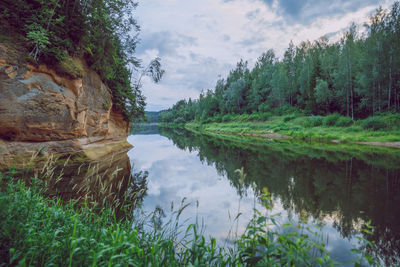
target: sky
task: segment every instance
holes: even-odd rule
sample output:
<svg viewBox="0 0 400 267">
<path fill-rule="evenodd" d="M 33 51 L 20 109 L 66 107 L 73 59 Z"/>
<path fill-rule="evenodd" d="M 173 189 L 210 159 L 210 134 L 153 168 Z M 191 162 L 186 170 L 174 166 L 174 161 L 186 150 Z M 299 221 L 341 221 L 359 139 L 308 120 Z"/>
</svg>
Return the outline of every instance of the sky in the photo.
<svg viewBox="0 0 400 267">
<path fill-rule="evenodd" d="M 384 8 L 390 8 L 394 1 L 384 0 L 233 0 L 141 0 L 135 12 L 135 16 L 141 27 L 140 41 L 137 48 L 137 55 L 145 67 L 154 57 L 160 57 L 165 74 L 161 82 L 155 85 L 148 77 L 144 78 L 142 90 L 147 99 L 146 111 L 157 111 L 169 108 L 180 99 L 197 99 L 202 90 L 214 89 L 217 79 L 226 77 L 240 59 L 247 60 L 251 68 L 260 55 L 269 49 L 273 49 L 278 57 L 282 57 L 291 40 L 296 45 L 305 40 L 313 41 L 325 35 L 331 42 L 338 41 L 353 21 L 359 26 L 369 21 L 369 17 L 380 5 Z"/>
</svg>

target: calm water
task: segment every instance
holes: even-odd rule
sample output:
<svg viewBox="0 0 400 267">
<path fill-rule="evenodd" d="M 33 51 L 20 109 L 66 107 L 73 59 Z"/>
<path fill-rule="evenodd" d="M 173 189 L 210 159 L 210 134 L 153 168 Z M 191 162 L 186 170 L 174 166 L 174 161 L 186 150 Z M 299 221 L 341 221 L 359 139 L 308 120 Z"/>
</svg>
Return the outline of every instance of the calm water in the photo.
<svg viewBox="0 0 400 267">
<path fill-rule="evenodd" d="M 296 221 L 300 214 L 306 214 L 311 221 L 323 221 L 322 236 L 328 244 L 328 249 L 336 260 L 344 262 L 350 259 L 348 255 L 351 248 L 358 247 L 356 238 L 362 225 L 370 220 L 375 227 L 374 234 L 365 237 L 376 244 L 371 253 L 380 259 L 383 264 L 390 266 L 399 264 L 400 240 L 400 151 L 377 148 L 321 144 L 315 145 L 277 141 L 263 141 L 234 138 L 239 140 L 229 141 L 202 135 L 197 135 L 184 130 L 159 128 L 154 126 L 134 130 L 127 140 L 135 147 L 128 152 L 133 172 L 148 171 L 148 189 L 143 201 L 143 209 L 149 212 L 160 206 L 168 216 L 172 201 L 178 207 L 184 198 L 186 203 L 192 203 L 184 212 L 181 220 L 184 224 L 204 222 L 204 235 L 216 237 L 220 245 L 229 245 L 236 234 L 241 235 L 253 214 L 253 208 L 263 209 L 259 203 L 259 196 L 262 188 L 267 187 L 272 194 L 275 206 L 272 213 L 281 213 L 282 222 L 293 220 Z M 247 177 L 242 183 L 235 170 L 243 167 Z M 238 221 L 234 221 L 234 216 L 241 214 Z"/>
</svg>

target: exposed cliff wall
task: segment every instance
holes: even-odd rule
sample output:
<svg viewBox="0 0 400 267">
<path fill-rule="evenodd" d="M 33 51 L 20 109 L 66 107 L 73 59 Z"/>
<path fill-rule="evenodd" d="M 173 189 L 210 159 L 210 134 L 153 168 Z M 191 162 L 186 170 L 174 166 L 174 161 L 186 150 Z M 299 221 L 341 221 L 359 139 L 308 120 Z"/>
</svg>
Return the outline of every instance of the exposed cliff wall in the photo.
<svg viewBox="0 0 400 267">
<path fill-rule="evenodd" d="M 118 140 L 127 136 L 130 124 L 125 120 L 120 111 L 113 108 L 111 92 L 102 82 L 98 74 L 84 66 L 84 76 L 78 80 L 57 74 L 56 71 L 44 65 L 36 66 L 27 63 L 23 58 L 23 54 L 19 50 L 0 43 L 0 158 L 12 157 L 20 153 L 32 151 L 44 147 L 46 151 L 66 152 L 82 149 L 82 145 L 86 145 L 94 142 Z"/>
</svg>

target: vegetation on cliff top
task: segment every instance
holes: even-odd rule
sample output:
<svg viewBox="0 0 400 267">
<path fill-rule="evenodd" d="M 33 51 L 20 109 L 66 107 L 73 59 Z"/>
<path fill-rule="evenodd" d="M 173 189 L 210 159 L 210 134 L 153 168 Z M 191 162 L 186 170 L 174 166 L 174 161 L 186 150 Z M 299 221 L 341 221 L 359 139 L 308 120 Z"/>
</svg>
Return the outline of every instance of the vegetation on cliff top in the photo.
<svg viewBox="0 0 400 267">
<path fill-rule="evenodd" d="M 337 113 L 349 118 L 341 118 L 342 122 L 350 124 L 352 120 L 375 116 L 383 112 L 398 112 L 400 108 L 400 43 L 400 3 L 395 1 L 390 10 L 378 9 L 371 17 L 364 32 L 360 35 L 357 26 L 353 24 L 338 42 L 332 43 L 323 37 L 313 42 L 306 41 L 296 46 L 290 43 L 282 59 L 278 59 L 273 50 L 268 50 L 259 57 L 253 69 L 248 68 L 247 62 L 241 60 L 237 64 L 236 68 L 231 71 L 226 79 L 220 79 L 217 83 L 214 90 L 208 90 L 200 94 L 198 100 L 182 100 L 178 102 L 170 109 L 163 112 L 159 117 L 159 121 L 180 123 L 192 121 L 206 121 L 213 117 L 217 116 L 271 112 L 277 109 L 283 111 L 281 115 L 290 114 L 295 110 L 308 116 L 312 115 L 317 116 Z"/>
<path fill-rule="evenodd" d="M 17 32 L 23 36 L 28 44 L 30 53 L 31 61 L 35 63 L 44 63 L 54 67 L 60 72 L 75 78 L 82 76 L 82 66 L 72 58 L 84 58 L 90 68 L 99 73 L 102 79 L 112 91 L 114 105 L 122 111 L 126 118 L 144 117 L 145 98 L 142 94 L 141 89 L 140 76 L 145 75 L 151 76 L 155 82 L 159 81 L 163 73 L 161 69 L 159 57 L 153 60 L 147 68 L 143 69 L 134 54 L 138 40 L 139 26 L 133 16 L 133 12 L 138 4 L 131 0 L 36 0 L 32 1 L 24 0 L 6 0 L 1 2 L 0 21 L 2 26 L 0 28 L 3 35 L 13 35 Z M 135 72 L 139 77 L 134 79 Z"/>
</svg>

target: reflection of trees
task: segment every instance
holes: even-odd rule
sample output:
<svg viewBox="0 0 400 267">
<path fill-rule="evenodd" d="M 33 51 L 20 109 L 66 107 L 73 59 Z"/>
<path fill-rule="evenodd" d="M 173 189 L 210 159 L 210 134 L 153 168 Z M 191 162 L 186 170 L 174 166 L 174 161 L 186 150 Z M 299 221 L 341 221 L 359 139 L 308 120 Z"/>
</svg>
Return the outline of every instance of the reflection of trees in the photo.
<svg viewBox="0 0 400 267">
<path fill-rule="evenodd" d="M 131 124 L 131 128 L 130 130 L 131 134 L 140 134 L 144 135 L 157 134 L 158 132 L 158 124 L 154 123 L 133 123 Z"/>
<path fill-rule="evenodd" d="M 400 166 L 399 161 L 394 162 L 393 158 L 398 158 L 388 155 L 375 155 L 376 163 L 370 154 L 353 154 L 341 151 L 326 151 L 285 143 L 273 142 L 269 145 L 251 145 L 194 134 L 183 130 L 160 129 L 161 134 L 171 139 L 175 145 L 182 149 L 197 150 L 201 160 L 215 166 L 219 173 L 226 174 L 231 183 L 241 194 L 243 187 L 234 171 L 243 166 L 247 176 L 244 186 L 248 187 L 255 183 L 256 191 L 268 186 L 273 197 L 280 197 L 285 209 L 292 213 L 300 214 L 301 211 L 306 211 L 310 216 L 321 219 L 329 217 L 334 221 L 334 225 L 343 237 L 350 237 L 359 230 L 363 222 L 370 220 L 375 227 L 374 234 L 365 238 L 376 241 L 376 245 L 371 253 L 384 259 L 387 265 L 399 264 L 400 242 Z"/>
</svg>

